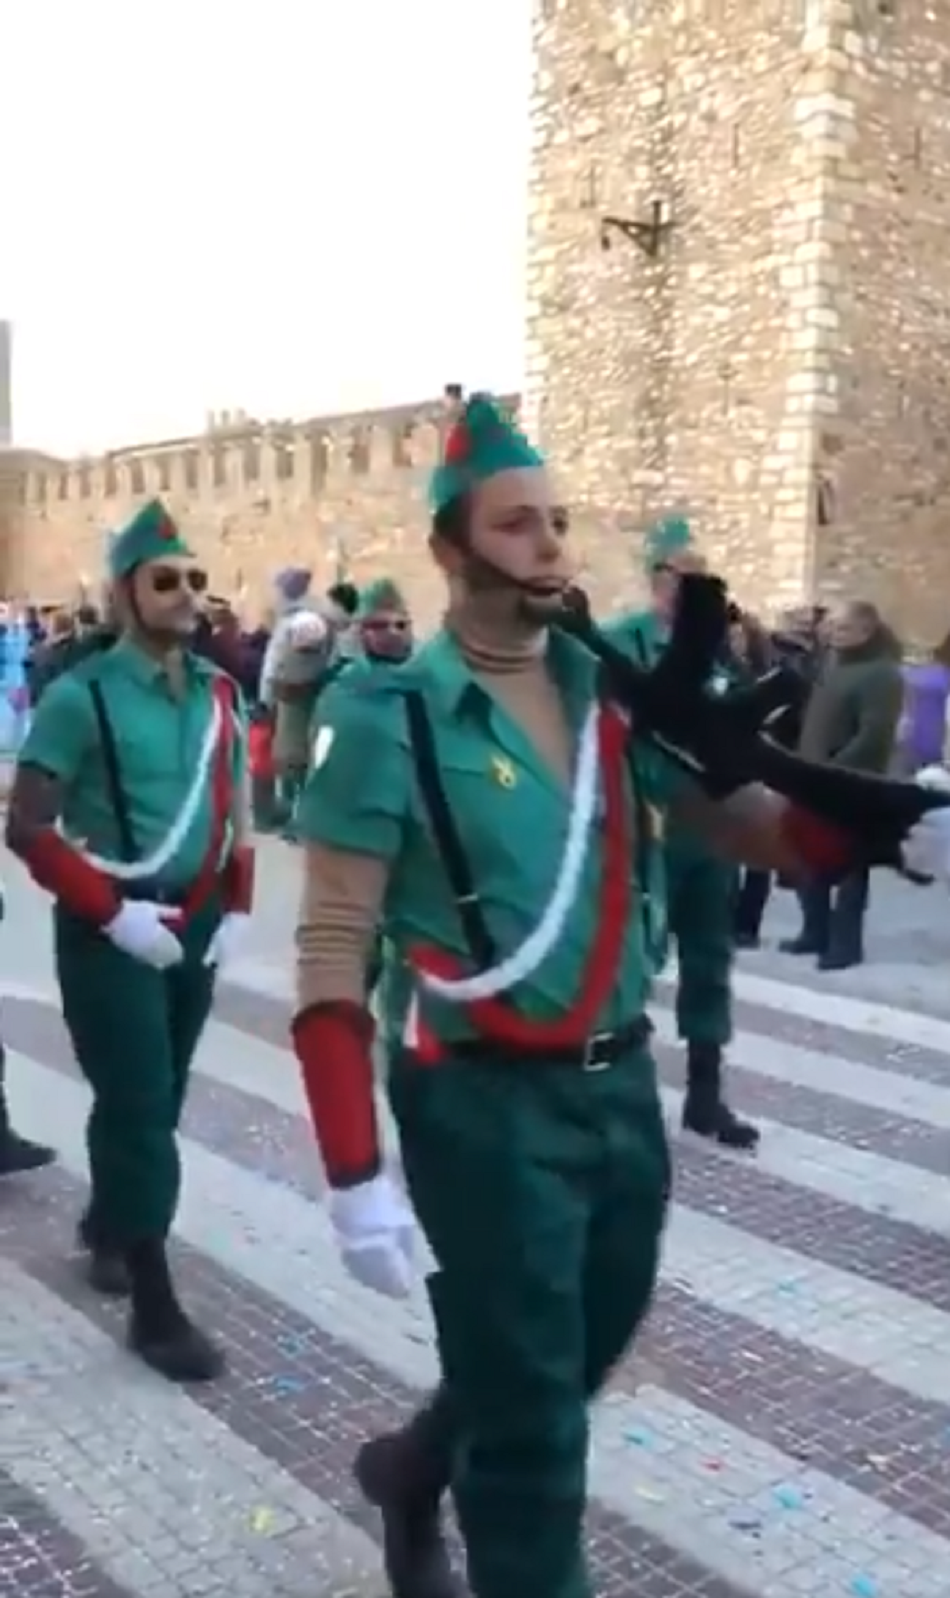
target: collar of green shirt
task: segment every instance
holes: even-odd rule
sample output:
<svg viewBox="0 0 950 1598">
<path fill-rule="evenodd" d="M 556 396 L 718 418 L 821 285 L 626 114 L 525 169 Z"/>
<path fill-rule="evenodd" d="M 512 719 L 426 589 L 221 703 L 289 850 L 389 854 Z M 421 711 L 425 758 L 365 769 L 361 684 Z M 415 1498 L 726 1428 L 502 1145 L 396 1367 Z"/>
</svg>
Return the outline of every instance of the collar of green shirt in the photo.
<svg viewBox="0 0 950 1598">
<path fill-rule="evenodd" d="M 152 686 L 167 681 L 167 672 L 162 662 L 146 652 L 128 636 L 119 640 L 109 653 L 112 659 L 120 664 L 127 674 L 145 686 Z M 207 678 L 215 674 L 215 668 L 200 656 L 186 650 L 184 657 L 186 676 L 190 678 Z"/>
<path fill-rule="evenodd" d="M 466 661 L 453 635 L 443 629 L 421 647 L 408 669 L 420 668 L 447 713 L 462 716 L 473 707 L 484 708 L 491 698 Z M 580 642 L 557 629 L 551 629 L 548 636 L 547 657 L 553 677 L 560 687 L 574 719 L 581 720 L 597 691 L 599 676 L 599 665 L 594 656 Z"/>
</svg>

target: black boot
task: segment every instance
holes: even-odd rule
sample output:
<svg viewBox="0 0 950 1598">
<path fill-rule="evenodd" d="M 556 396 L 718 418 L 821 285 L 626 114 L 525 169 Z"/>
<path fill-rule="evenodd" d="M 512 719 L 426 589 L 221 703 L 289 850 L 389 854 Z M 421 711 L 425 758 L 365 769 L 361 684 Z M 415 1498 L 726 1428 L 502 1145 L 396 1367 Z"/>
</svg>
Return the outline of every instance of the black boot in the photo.
<svg viewBox="0 0 950 1598">
<path fill-rule="evenodd" d="M 687 1047 L 687 1087 L 682 1114 L 683 1128 L 703 1137 L 715 1140 L 724 1147 L 740 1150 L 751 1150 L 757 1147 L 760 1135 L 757 1127 L 738 1118 L 725 1102 L 722 1093 L 722 1049 L 718 1044 L 690 1043 Z"/>
<path fill-rule="evenodd" d="M 0 1177 L 26 1173 L 48 1166 L 55 1160 L 55 1153 L 52 1148 L 36 1143 L 19 1135 L 10 1127 L 0 1132 Z"/>
<path fill-rule="evenodd" d="M 861 965 L 864 959 L 863 930 L 869 895 L 869 873 L 865 871 L 852 874 L 840 883 L 834 895 L 827 946 L 819 955 L 818 969 L 825 972 L 845 971 Z"/>
<path fill-rule="evenodd" d="M 180 1305 L 171 1279 L 164 1241 L 154 1239 L 127 1246 L 125 1253 L 130 1279 L 132 1304 L 128 1338 L 130 1348 L 149 1366 L 170 1381 L 181 1383 L 195 1383 L 213 1380 L 222 1374 L 225 1366 L 223 1355 L 189 1319 Z"/>
<path fill-rule="evenodd" d="M 11 1125 L 5 1087 L 5 1051 L 0 1043 L 0 1177 L 26 1173 L 45 1167 L 53 1162 L 55 1155 L 52 1149 L 24 1138 L 14 1131 Z"/>
<path fill-rule="evenodd" d="M 129 1272 L 124 1254 L 120 1246 L 104 1237 L 96 1223 L 91 1209 L 87 1209 L 81 1218 L 77 1230 L 77 1245 L 87 1256 L 86 1278 L 94 1290 L 104 1296 L 121 1298 L 129 1295 L 131 1288 Z"/>
<path fill-rule="evenodd" d="M 382 1513 L 384 1563 L 393 1598 L 461 1598 L 462 1589 L 452 1570 L 442 1525 L 440 1506 L 450 1478 L 451 1432 L 445 1389 L 439 1388 L 433 1398 L 402 1430 L 373 1439 L 361 1447 L 353 1471 L 364 1497 Z"/>
</svg>

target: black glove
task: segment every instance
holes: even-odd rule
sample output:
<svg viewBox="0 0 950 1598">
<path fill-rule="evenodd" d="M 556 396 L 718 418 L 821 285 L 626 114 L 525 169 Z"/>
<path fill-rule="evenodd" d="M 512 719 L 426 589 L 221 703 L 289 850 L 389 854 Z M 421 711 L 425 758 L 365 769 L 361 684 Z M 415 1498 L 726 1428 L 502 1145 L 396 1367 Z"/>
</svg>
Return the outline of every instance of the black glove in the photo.
<svg viewBox="0 0 950 1598">
<path fill-rule="evenodd" d="M 707 688 L 683 718 L 681 727 L 669 734 L 664 728 L 651 736 L 672 761 L 690 774 L 709 797 L 721 801 L 742 787 L 759 780 L 760 734 L 781 738 L 781 730 L 787 718 L 796 716 L 807 692 L 799 677 L 780 665 L 750 684 L 713 695 Z"/>
<path fill-rule="evenodd" d="M 705 690 L 724 645 L 727 629 L 727 603 L 725 586 L 719 578 L 689 573 L 680 580 L 678 605 L 669 643 L 659 661 L 650 669 L 638 665 L 602 634 L 592 619 L 587 598 L 578 588 L 569 592 L 559 624 L 583 642 L 602 663 L 612 696 L 630 713 L 639 736 L 659 735 L 675 745 L 684 740 L 704 704 L 717 703 Z"/>
</svg>

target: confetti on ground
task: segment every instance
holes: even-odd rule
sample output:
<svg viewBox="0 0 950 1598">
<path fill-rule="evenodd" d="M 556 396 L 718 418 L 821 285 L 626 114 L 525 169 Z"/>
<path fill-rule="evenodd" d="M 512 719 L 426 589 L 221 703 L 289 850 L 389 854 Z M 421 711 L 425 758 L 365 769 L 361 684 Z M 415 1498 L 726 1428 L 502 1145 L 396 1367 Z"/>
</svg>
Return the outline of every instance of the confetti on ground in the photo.
<svg viewBox="0 0 950 1598">
<path fill-rule="evenodd" d="M 760 1517 L 751 1515 L 740 1515 L 730 1519 L 730 1524 L 734 1529 L 744 1533 L 757 1534 L 762 1531 L 762 1521 Z"/>
<path fill-rule="evenodd" d="M 271 1385 L 276 1393 L 281 1396 L 290 1396 L 298 1394 L 305 1390 L 307 1384 L 303 1379 L 295 1377 L 282 1375 L 272 1378 Z"/>
<path fill-rule="evenodd" d="M 775 1490 L 774 1497 L 777 1504 L 784 1509 L 793 1510 L 802 1509 L 804 1502 L 804 1498 L 801 1492 L 793 1487 L 782 1486 Z"/>
<path fill-rule="evenodd" d="M 634 1446 L 646 1448 L 652 1445 L 652 1434 L 648 1432 L 645 1428 L 634 1428 L 625 1433 L 625 1440 Z"/>
<path fill-rule="evenodd" d="M 266 1534 L 272 1527 L 274 1518 L 272 1511 L 266 1508 L 260 1508 L 255 1510 L 251 1518 L 251 1528 L 255 1533 Z"/>
<path fill-rule="evenodd" d="M 879 1588 L 876 1582 L 869 1576 L 861 1574 L 854 1577 L 851 1583 L 851 1591 L 855 1598 L 879 1598 Z"/>
</svg>

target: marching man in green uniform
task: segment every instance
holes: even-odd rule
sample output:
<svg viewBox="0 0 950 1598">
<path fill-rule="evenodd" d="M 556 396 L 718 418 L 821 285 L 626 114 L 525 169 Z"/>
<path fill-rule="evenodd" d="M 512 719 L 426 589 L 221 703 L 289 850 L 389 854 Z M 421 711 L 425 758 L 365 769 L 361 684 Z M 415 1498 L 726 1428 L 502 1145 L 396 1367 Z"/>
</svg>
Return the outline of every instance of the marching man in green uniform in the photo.
<svg viewBox="0 0 950 1598">
<path fill-rule="evenodd" d="M 556 501 L 541 457 L 484 395 L 464 405 L 433 483 L 432 555 L 445 576 L 449 603 L 443 629 L 405 666 L 337 687 L 314 741 L 313 764 L 299 812 L 306 871 L 298 936 L 298 1009 L 292 1033 L 331 1191 L 331 1214 L 344 1264 L 364 1286 L 395 1297 L 410 1291 L 415 1218 L 383 1165 L 374 1095 L 373 1026 L 364 985 L 366 955 L 380 921 L 407 976 L 401 1047 L 391 1063 L 390 1085 L 410 1203 L 437 1262 L 429 1284 L 444 1384 L 402 1433 L 366 1443 L 356 1467 L 364 1492 L 383 1512 L 388 1575 L 396 1598 L 447 1598 L 456 1592 L 439 1526 L 440 1497 L 452 1485 L 475 1598 L 590 1598 L 582 1544 L 589 1401 L 623 1355 L 651 1302 L 671 1175 L 645 1010 L 664 938 L 661 818 L 679 778 L 643 736 L 663 727 L 636 724 L 636 708 L 618 704 L 587 647 L 556 627 L 569 581 L 566 514 Z M 719 805 L 691 788 L 682 796 L 725 852 L 791 871 L 829 846 L 822 824 L 762 789 L 747 786 Z"/>
<path fill-rule="evenodd" d="M 379 577 L 372 582 L 362 591 L 355 621 L 361 653 L 359 657 L 371 664 L 398 664 L 409 658 L 413 648 L 412 620 L 407 603 L 397 584 L 389 577 Z"/>
<path fill-rule="evenodd" d="M 752 1149 L 758 1144 L 758 1128 L 736 1116 L 723 1097 L 723 1052 L 732 1035 L 732 976 L 734 945 L 733 927 L 736 867 L 713 849 L 697 828 L 673 819 L 666 840 L 668 926 L 676 942 L 678 961 L 676 1012 L 678 1031 L 687 1049 L 687 1084 L 682 1116 L 684 1128 L 734 1149 Z M 607 629 L 608 635 L 640 664 L 654 664 L 667 645 L 675 611 L 677 588 L 682 573 L 703 569 L 688 521 L 678 516 L 662 519 L 646 536 L 646 559 L 653 600 L 648 610 L 632 614 Z M 725 669 L 710 685 L 715 692 L 730 686 Z"/>
<path fill-rule="evenodd" d="M 210 1009 L 216 970 L 236 951 L 251 910 L 254 864 L 247 831 L 245 724 L 234 682 L 187 648 L 205 578 L 163 506 L 155 500 L 143 507 L 111 546 L 110 573 L 122 629 L 118 643 L 54 681 L 43 698 L 18 763 L 9 810 L 7 842 L 54 898 L 56 963 L 65 1019 L 80 1066 L 93 1092 L 87 1132 L 92 1193 L 80 1234 L 91 1255 L 91 1279 L 101 1290 L 131 1294 L 130 1347 L 172 1381 L 209 1380 L 222 1369 L 221 1355 L 181 1308 L 169 1270 L 165 1244 L 176 1213 L 180 1176 L 177 1135 L 192 1059 Z"/>
<path fill-rule="evenodd" d="M 407 604 L 397 584 L 389 577 L 375 579 L 359 594 L 351 629 L 352 652 L 343 653 L 339 649 L 318 683 L 311 714 L 310 735 L 314 735 L 324 716 L 325 697 L 343 678 L 349 686 L 364 674 L 382 666 L 398 665 L 408 659 L 413 649 L 412 621 Z"/>
</svg>

